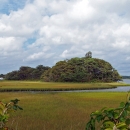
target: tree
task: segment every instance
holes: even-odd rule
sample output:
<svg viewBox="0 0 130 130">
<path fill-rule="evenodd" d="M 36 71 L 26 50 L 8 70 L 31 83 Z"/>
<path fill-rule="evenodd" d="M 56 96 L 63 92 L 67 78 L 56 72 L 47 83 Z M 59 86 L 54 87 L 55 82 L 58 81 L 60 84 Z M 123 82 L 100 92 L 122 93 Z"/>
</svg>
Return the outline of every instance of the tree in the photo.
<svg viewBox="0 0 130 130">
<path fill-rule="evenodd" d="M 86 53 L 85 56 L 87 58 L 92 58 L 92 52 L 90 51 Z"/>
<path fill-rule="evenodd" d="M 5 79 L 10 80 L 19 80 L 18 71 L 13 71 L 8 73 L 7 73 L 5 77 Z"/>
<path fill-rule="evenodd" d="M 6 76 L 4 74 L 0 74 L 0 78 L 4 78 Z"/>
<path fill-rule="evenodd" d="M 44 74 L 44 71 L 49 69 L 50 67 L 45 66 L 41 65 L 39 65 L 35 68 L 34 68 L 26 66 L 21 66 L 18 71 L 13 71 L 6 74 L 5 79 L 8 80 L 40 80 L 40 78 L 42 74 L 43 72 Z"/>
</svg>

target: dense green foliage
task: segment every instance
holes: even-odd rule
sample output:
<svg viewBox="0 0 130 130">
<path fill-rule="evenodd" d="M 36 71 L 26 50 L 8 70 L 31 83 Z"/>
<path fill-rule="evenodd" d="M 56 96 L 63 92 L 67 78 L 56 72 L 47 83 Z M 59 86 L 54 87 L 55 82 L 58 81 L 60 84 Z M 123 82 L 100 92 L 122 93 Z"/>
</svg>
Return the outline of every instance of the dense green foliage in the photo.
<svg viewBox="0 0 130 130">
<path fill-rule="evenodd" d="M 7 127 L 5 127 L 6 123 L 8 122 L 9 114 L 11 111 L 15 111 L 19 109 L 22 110 L 23 110 L 19 105 L 18 107 L 18 102 L 21 100 L 16 99 L 14 100 L 12 100 L 8 103 L 2 103 L 4 102 L 0 101 L 0 130 L 6 130 Z"/>
<path fill-rule="evenodd" d="M 130 98 L 128 93 L 127 98 L 126 104 L 125 102 L 121 102 L 119 107 L 115 108 L 104 108 L 99 111 L 92 112 L 90 116 L 91 118 L 89 122 L 88 122 L 86 126 L 86 130 L 96 130 L 96 122 L 100 123 L 100 122 L 102 123 L 100 129 L 101 130 L 130 130 Z"/>
<path fill-rule="evenodd" d="M 95 82 L 99 81 L 106 82 L 117 81 L 121 79 L 121 77 L 118 73 L 117 70 L 114 69 L 111 64 L 103 60 L 95 58 L 88 57 L 78 58 L 77 57 L 69 60 L 60 61 L 56 63 L 56 65 L 44 72 L 42 76 L 41 77 L 42 80 L 45 81 L 63 82 Z"/>
<path fill-rule="evenodd" d="M 81 58 L 76 57 L 69 60 L 60 61 L 56 63 L 56 65 L 51 68 L 50 67 L 46 67 L 42 65 L 37 66 L 36 68 L 32 68 L 27 66 L 23 66 L 17 71 L 13 71 L 6 74 L 4 78 L 7 80 L 40 80 L 51 82 L 49 81 L 56 82 L 99 82 L 109 82 L 121 80 L 121 76 L 118 74 L 117 70 L 114 69 L 111 64 L 103 60 L 95 58 L 92 58 L 92 53 L 89 51 L 90 52 L 86 53 L 85 57 Z"/>
<path fill-rule="evenodd" d="M 45 70 L 49 69 L 50 68 L 42 65 L 39 65 L 35 68 L 33 68 L 26 66 L 19 67 L 21 68 L 17 71 L 13 71 L 6 74 L 5 79 L 8 80 L 40 80 L 40 78 L 42 74 L 42 72 L 43 74 Z"/>
</svg>

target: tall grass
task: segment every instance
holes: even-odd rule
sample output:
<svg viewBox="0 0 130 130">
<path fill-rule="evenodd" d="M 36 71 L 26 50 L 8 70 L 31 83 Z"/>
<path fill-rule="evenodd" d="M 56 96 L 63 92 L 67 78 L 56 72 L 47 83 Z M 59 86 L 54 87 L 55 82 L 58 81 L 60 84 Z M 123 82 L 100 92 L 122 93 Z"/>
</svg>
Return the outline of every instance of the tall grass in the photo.
<svg viewBox="0 0 130 130">
<path fill-rule="evenodd" d="M 19 105 L 23 107 L 24 111 L 17 111 L 16 113 L 12 113 L 8 124 L 6 124 L 14 129 L 12 130 L 84 130 L 87 122 L 89 120 L 89 116 L 92 111 L 98 110 L 102 108 L 103 107 L 117 107 L 120 102 L 126 100 L 126 93 L 122 92 L 123 93 L 111 92 L 104 92 L 78 93 L 58 93 L 54 92 L 48 93 L 41 93 L 17 92 L 10 93 L 4 92 L 6 93 L 0 93 L 0 100 L 7 102 L 11 99 L 15 99 L 16 98 L 20 99 Z"/>
</svg>

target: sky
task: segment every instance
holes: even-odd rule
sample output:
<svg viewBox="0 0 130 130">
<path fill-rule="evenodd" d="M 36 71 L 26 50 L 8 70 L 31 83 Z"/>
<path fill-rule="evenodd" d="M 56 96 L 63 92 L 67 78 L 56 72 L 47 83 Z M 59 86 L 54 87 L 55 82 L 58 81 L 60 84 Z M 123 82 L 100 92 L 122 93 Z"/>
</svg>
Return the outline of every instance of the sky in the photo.
<svg viewBox="0 0 130 130">
<path fill-rule="evenodd" d="M 77 0 L 15 0 L 0 0 L 0 74 L 5 74 L 14 70 L 18 70 L 22 66 L 26 66 L 35 67 L 39 65 L 50 66 L 50 67 L 54 66 L 56 62 L 63 60 L 68 59 L 75 57 L 84 57 L 87 52 L 90 51 L 92 52 L 92 57 L 102 59 L 109 62 L 119 73 L 121 75 L 130 75 L 130 7 L 130 0 Z"/>
</svg>

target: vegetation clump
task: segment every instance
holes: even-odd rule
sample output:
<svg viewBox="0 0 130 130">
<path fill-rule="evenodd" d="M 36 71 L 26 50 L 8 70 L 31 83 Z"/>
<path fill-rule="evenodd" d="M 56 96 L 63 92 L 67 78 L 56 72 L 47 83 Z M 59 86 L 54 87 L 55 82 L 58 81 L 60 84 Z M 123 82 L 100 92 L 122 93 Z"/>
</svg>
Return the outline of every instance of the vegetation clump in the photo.
<svg viewBox="0 0 130 130">
<path fill-rule="evenodd" d="M 56 63 L 56 65 L 46 71 L 42 74 L 41 79 L 44 81 L 61 82 L 99 82 L 109 82 L 121 80 L 121 77 L 117 71 L 117 70 L 114 69 L 110 63 L 100 59 L 94 58 L 92 58 L 92 54 L 90 52 L 86 54 L 85 57 L 81 58 L 76 57 L 69 60 L 60 61 Z"/>
<path fill-rule="evenodd" d="M 26 66 L 21 66 L 19 70 L 17 72 L 17 70 L 7 73 L 4 78 L 7 80 L 40 80 L 40 78 L 42 74 L 43 73 L 45 73 L 43 72 L 51 67 L 40 65 L 39 65 L 35 68 L 34 68 Z"/>
<path fill-rule="evenodd" d="M 18 107 L 18 102 L 21 100 L 15 99 L 16 100 L 12 100 L 8 103 L 2 103 L 4 102 L 0 101 L 0 130 L 5 130 L 9 128 L 5 126 L 8 121 L 9 115 L 9 114 L 11 111 L 15 111 L 19 109 L 22 110 L 23 110 L 19 105 Z"/>
<path fill-rule="evenodd" d="M 86 130 L 96 130 L 96 122 L 100 123 L 101 121 L 101 125 L 100 130 L 130 130 L 130 98 L 128 93 L 127 97 L 127 101 L 125 102 L 121 102 L 119 107 L 115 108 L 102 108 L 99 112 L 98 110 L 94 112 L 92 112 L 90 116 L 91 118 L 89 122 L 88 122 L 86 126 Z"/>
</svg>

